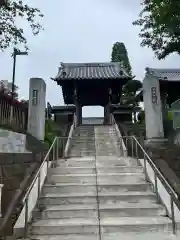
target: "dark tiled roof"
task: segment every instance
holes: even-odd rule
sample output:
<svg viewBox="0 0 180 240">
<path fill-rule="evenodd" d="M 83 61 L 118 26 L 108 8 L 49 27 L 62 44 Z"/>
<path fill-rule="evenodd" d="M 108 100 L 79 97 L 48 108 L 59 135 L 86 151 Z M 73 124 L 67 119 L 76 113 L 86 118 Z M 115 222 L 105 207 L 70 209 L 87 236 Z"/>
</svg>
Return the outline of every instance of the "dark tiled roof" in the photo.
<svg viewBox="0 0 180 240">
<path fill-rule="evenodd" d="M 53 114 L 55 112 L 60 112 L 63 111 L 61 112 L 66 111 L 71 111 L 75 110 L 75 105 L 65 105 L 63 106 L 53 106 L 52 109 Z"/>
<path fill-rule="evenodd" d="M 74 79 L 111 79 L 116 78 L 121 79 L 126 78 L 130 78 L 130 77 L 126 72 L 120 65 L 120 63 L 115 62 L 112 62 L 108 63 L 61 63 L 61 66 L 57 75 L 54 80 L 57 81 L 57 80 Z"/>
<path fill-rule="evenodd" d="M 150 68 L 146 68 L 146 72 L 148 72 L 145 74 L 149 75 L 149 74 L 154 76 L 158 78 L 163 80 L 174 81 L 180 81 L 180 69 L 162 69 L 158 68 L 160 69 Z"/>
</svg>

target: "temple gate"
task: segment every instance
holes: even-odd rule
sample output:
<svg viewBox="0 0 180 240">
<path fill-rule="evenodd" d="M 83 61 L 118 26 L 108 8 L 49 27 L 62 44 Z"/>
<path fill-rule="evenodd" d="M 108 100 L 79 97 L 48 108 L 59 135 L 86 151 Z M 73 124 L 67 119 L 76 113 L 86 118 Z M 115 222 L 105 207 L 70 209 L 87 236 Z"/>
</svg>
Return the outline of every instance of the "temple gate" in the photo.
<svg viewBox="0 0 180 240">
<path fill-rule="evenodd" d="M 61 63 L 57 76 L 51 79 L 55 81 L 62 87 L 64 102 L 66 105 L 74 104 L 75 106 L 76 124 L 78 125 L 82 124 L 82 106 L 96 106 L 98 105 L 104 107 L 104 124 L 111 124 L 111 104 L 118 104 L 121 96 L 122 86 L 127 83 L 128 80 L 132 79 L 121 66 L 120 63 L 114 62 L 108 63 Z"/>
</svg>

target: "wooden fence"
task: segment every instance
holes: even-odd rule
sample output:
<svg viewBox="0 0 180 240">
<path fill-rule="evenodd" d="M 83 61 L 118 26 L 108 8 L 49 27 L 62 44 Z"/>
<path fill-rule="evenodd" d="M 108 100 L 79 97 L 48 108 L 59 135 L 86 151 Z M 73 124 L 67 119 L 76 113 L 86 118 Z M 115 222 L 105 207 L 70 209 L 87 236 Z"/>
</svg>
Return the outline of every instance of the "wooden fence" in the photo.
<svg viewBox="0 0 180 240">
<path fill-rule="evenodd" d="M 18 100 L 14 99 L 12 99 L 12 96 L 2 91 L 0 91 L 0 127 L 4 128 L 11 129 L 18 131 L 26 131 L 27 127 L 27 122 L 28 108 L 28 104 L 23 102 L 19 102 Z"/>
</svg>

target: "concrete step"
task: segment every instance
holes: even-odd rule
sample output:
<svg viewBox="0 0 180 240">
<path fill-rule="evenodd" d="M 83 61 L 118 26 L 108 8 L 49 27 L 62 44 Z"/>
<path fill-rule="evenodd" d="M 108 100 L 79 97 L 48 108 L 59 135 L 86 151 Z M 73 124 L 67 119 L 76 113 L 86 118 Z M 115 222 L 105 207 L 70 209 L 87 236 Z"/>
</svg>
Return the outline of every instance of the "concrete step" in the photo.
<svg viewBox="0 0 180 240">
<path fill-rule="evenodd" d="M 121 184 L 130 182 L 143 183 L 145 182 L 145 178 L 144 174 L 136 173 L 120 173 L 118 174 L 107 174 L 106 177 L 104 173 L 103 175 L 98 174 L 97 177 L 97 183 L 100 184 L 98 183 L 103 183 L 104 185 L 104 183 L 108 184 L 113 183 L 111 184 L 116 183 L 117 183 Z"/>
<path fill-rule="evenodd" d="M 99 240 L 99 235 L 95 235 L 89 236 L 91 235 L 86 235 L 84 233 L 75 235 L 74 234 L 60 235 L 33 235 L 29 238 L 27 239 L 32 240 Z"/>
<path fill-rule="evenodd" d="M 100 217 L 103 218 L 110 218 L 129 217 L 147 217 L 164 216 L 167 214 L 166 211 L 166 209 L 160 205 L 153 203 L 147 204 L 143 204 L 143 202 L 137 203 L 125 203 L 125 202 L 122 204 L 101 204 L 99 205 L 100 213 Z"/>
<path fill-rule="evenodd" d="M 56 167 L 58 168 L 53 168 L 49 169 L 49 174 L 74 174 L 72 173 L 77 174 L 95 174 L 96 172 L 95 166 L 94 168 L 90 167 Z"/>
<path fill-rule="evenodd" d="M 48 176 L 47 181 L 49 183 L 53 182 L 60 183 L 89 183 L 96 184 L 96 174 L 74 174 L 62 175 L 58 174 L 60 175 L 52 175 Z"/>
<path fill-rule="evenodd" d="M 123 217 L 121 218 L 101 218 L 101 230 L 104 234 L 109 233 L 119 233 L 117 232 L 126 233 L 139 233 L 156 232 L 160 232 L 162 233 L 167 232 L 167 233 L 172 231 L 172 223 L 170 219 L 166 217 L 135 217 L 137 218 L 131 217 Z"/>
<path fill-rule="evenodd" d="M 60 194 L 56 193 L 46 194 L 40 197 L 39 201 L 38 202 L 39 204 L 50 205 L 59 205 L 76 204 L 93 204 L 97 203 L 96 192 L 90 192 L 88 193 L 78 193 Z"/>
<path fill-rule="evenodd" d="M 106 191 L 108 192 L 100 192 L 98 193 L 99 199 L 101 204 L 124 204 L 124 202 L 127 203 L 125 202 L 136 204 L 134 203 L 148 204 L 155 203 L 156 201 L 156 195 L 152 192 L 151 191 L 139 192 L 134 191 L 128 192 L 110 192 Z"/>
<path fill-rule="evenodd" d="M 143 183 L 130 182 L 128 183 L 121 183 L 123 184 L 117 183 L 99 183 L 98 186 L 98 192 L 102 193 L 109 192 L 122 192 L 139 191 L 147 191 L 151 189 L 152 188 L 151 184 L 145 182 Z"/>
<path fill-rule="evenodd" d="M 44 206 L 46 207 L 43 211 L 39 211 L 37 208 L 34 212 L 34 216 L 35 218 L 48 219 L 65 219 L 70 218 L 68 219 L 75 218 L 91 218 L 98 219 L 98 216 L 97 203 L 93 204 L 72 204 L 60 206 L 61 205 L 51 206 Z"/>
<path fill-rule="evenodd" d="M 96 184 L 96 179 L 98 183 L 102 182 L 103 183 L 117 182 L 122 183 L 130 181 L 131 182 L 143 182 L 145 181 L 145 177 L 144 174 L 136 173 L 108 173 L 104 174 L 98 174 L 96 178 L 96 174 L 63 174 L 49 175 L 47 179 L 47 182 L 50 183 L 74 183 L 89 183 Z"/>
<path fill-rule="evenodd" d="M 153 240 L 151 239 L 158 240 L 178 240 L 179 238 L 179 236 L 176 236 L 170 233 L 159 233 L 157 232 L 153 233 L 149 232 L 145 233 L 123 233 L 118 232 L 114 233 L 106 234 L 102 235 L 102 240 L 121 240 L 119 239 L 128 240 Z"/>
<path fill-rule="evenodd" d="M 49 170 L 49 174 L 85 174 L 95 174 L 96 172 L 95 166 L 93 169 L 90 165 L 90 167 L 65 167 L 59 166 L 61 167 L 51 168 Z M 143 173 L 143 169 L 141 166 L 123 167 L 125 166 L 117 166 L 115 167 L 101 167 L 97 168 L 97 170 L 98 174 L 105 173 Z"/>
<path fill-rule="evenodd" d="M 62 183 L 64 184 L 59 183 L 56 183 L 52 184 L 45 184 L 43 188 L 43 193 L 62 193 L 60 194 L 69 193 L 81 193 L 94 192 L 94 194 L 97 190 L 97 188 L 95 184 L 90 184 L 84 183 L 86 184 L 70 183 Z M 106 183 L 108 184 L 99 183 L 98 190 L 100 192 L 119 192 L 138 191 L 147 191 L 151 189 L 151 184 L 145 182 L 143 183 L 137 183 L 133 182 L 125 183 L 122 184 L 114 182 L 115 183 Z"/>
<path fill-rule="evenodd" d="M 76 139 L 73 138 L 70 143 L 73 145 L 73 144 L 82 145 L 80 144 L 85 145 L 87 145 L 85 144 L 91 145 L 95 147 L 94 141 L 93 137 L 92 139 L 82 139 L 82 140 L 78 138 Z"/>
<path fill-rule="evenodd" d="M 135 203 L 149 204 L 157 202 L 156 201 L 156 197 L 154 193 L 150 192 L 131 192 L 127 193 L 111 192 L 107 192 L 103 193 L 98 193 L 99 201 L 102 204 L 123 204 L 124 202 Z M 77 204 L 83 204 L 94 203 L 98 202 L 96 196 L 98 195 L 94 192 L 89 192 L 85 194 L 83 193 L 78 193 L 60 194 L 56 193 L 52 194 L 46 194 L 40 197 L 39 201 L 38 202 L 39 204 L 50 205 L 56 205 Z"/>
<path fill-rule="evenodd" d="M 97 159 L 96 164 L 97 168 L 101 167 L 105 167 L 109 166 L 113 167 L 120 166 L 125 166 L 123 167 L 130 166 L 138 166 L 137 161 L 135 158 L 131 163 L 129 160 L 130 159 L 125 159 L 123 160 L 100 160 L 98 161 Z"/>
<path fill-rule="evenodd" d="M 58 160 L 54 162 L 57 164 L 57 168 L 58 166 L 63 167 L 90 167 L 95 168 L 95 160 L 76 160 L 69 158 L 71 159 L 67 159 L 67 161 Z M 81 157 L 78 158 L 81 159 Z M 71 154 L 73 154 L 72 152 Z"/>
<path fill-rule="evenodd" d="M 70 193 L 86 193 L 91 192 L 96 193 L 97 189 L 95 184 L 85 184 L 69 183 L 63 184 L 57 183 L 59 184 L 45 184 L 43 188 L 43 193 L 59 193 L 63 194 Z"/>
<path fill-rule="evenodd" d="M 121 166 L 110 167 L 112 166 L 108 167 L 101 167 L 97 168 L 97 173 L 141 173 L 143 172 L 143 168 L 140 166 L 125 166 L 127 167 Z"/>
<path fill-rule="evenodd" d="M 81 234 L 85 235 L 89 234 L 90 236 L 97 235 L 99 231 L 98 222 L 98 220 L 92 219 L 88 219 L 84 218 L 80 219 L 79 218 L 76 218 L 72 219 L 64 219 L 58 220 L 60 219 L 41 220 L 37 221 L 32 224 L 32 234 L 45 235 L 56 235 L 75 234 Z"/>
<path fill-rule="evenodd" d="M 168 233 L 149 233 L 151 232 L 145 233 L 132 234 L 128 233 L 122 233 L 118 232 L 118 233 L 105 234 L 101 233 L 101 239 L 104 240 L 146 240 L 153 240 L 151 239 L 157 240 L 155 239 L 162 240 L 179 240 L 179 236 L 172 235 L 171 233 L 167 234 Z M 34 235 L 27 239 L 32 240 L 99 240 L 99 235 L 95 236 L 81 235 L 56 235 L 52 236 L 46 235 L 38 236 L 40 235 Z"/>
<path fill-rule="evenodd" d="M 91 152 L 87 151 L 84 151 L 84 152 L 80 150 L 75 152 L 74 151 L 70 152 L 71 153 L 67 156 L 72 157 L 77 156 L 82 157 L 95 156 L 95 151 L 89 151 Z"/>
<path fill-rule="evenodd" d="M 166 214 L 166 210 L 161 205 L 155 204 L 144 205 L 142 204 L 135 204 L 126 203 L 122 204 L 101 204 L 99 205 L 100 215 L 101 218 L 108 218 L 129 217 L 146 217 L 165 216 Z M 33 216 L 36 218 L 47 219 L 54 219 L 75 218 L 93 218 L 97 219 L 98 217 L 98 208 L 97 204 L 68 204 L 70 205 L 66 205 L 60 206 L 61 205 L 51 206 L 45 206 L 45 209 L 42 211 L 37 210 L 35 211 Z"/>
</svg>

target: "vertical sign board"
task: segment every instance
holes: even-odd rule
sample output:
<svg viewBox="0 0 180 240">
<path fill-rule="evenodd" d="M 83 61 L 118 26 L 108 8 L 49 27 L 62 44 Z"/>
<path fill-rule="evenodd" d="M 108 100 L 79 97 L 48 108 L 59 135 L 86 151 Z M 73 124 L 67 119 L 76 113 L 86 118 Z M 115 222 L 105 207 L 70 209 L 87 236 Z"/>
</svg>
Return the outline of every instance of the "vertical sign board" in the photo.
<svg viewBox="0 0 180 240">
<path fill-rule="evenodd" d="M 35 106 L 38 104 L 38 90 L 33 90 L 32 97 L 32 105 Z"/>
<path fill-rule="evenodd" d="M 152 87 L 151 90 L 152 102 L 153 104 L 157 104 L 157 94 L 156 87 Z"/>
<path fill-rule="evenodd" d="M 179 128 L 180 128 L 180 99 L 177 100 L 173 103 L 171 105 L 173 116 L 173 127 L 175 130 Z"/>
</svg>

